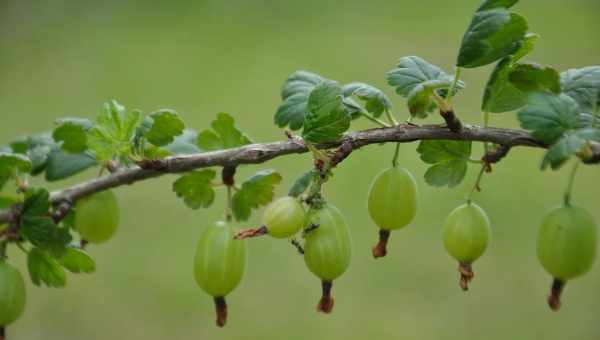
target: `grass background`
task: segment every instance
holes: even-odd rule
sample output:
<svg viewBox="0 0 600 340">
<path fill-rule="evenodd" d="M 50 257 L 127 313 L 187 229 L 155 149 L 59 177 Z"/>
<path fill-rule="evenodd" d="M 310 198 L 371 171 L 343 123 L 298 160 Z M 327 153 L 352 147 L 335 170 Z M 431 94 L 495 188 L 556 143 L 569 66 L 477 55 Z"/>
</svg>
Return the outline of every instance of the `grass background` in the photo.
<svg viewBox="0 0 600 340">
<path fill-rule="evenodd" d="M 250 258 L 244 283 L 229 297 L 230 319 L 226 329 L 215 328 L 212 302 L 193 282 L 191 267 L 196 240 L 203 226 L 222 216 L 222 203 L 209 210 L 191 211 L 170 190 L 173 176 L 117 190 L 123 213 L 118 237 L 106 245 L 89 248 L 99 267 L 95 275 L 70 276 L 66 289 L 35 288 L 28 282 L 28 305 L 24 316 L 9 329 L 10 339 L 293 339 L 600 339 L 600 269 L 597 264 L 587 276 L 567 284 L 562 312 L 550 313 L 544 302 L 551 281 L 535 257 L 535 234 L 543 213 L 560 203 L 567 170 L 539 173 L 541 150 L 515 149 L 483 182 L 484 191 L 475 200 L 488 212 L 493 224 L 493 241 L 487 253 L 475 266 L 477 277 L 467 295 L 458 289 L 456 265 L 444 251 L 439 231 L 447 213 L 462 202 L 478 171 L 472 166 L 465 184 L 453 190 L 428 188 L 421 177 L 426 168 L 415 153 L 416 144 L 403 144 L 400 162 L 416 175 L 420 189 L 420 210 L 412 226 L 392 235 L 390 256 L 375 262 L 370 255 L 370 246 L 376 241 L 376 230 L 366 211 L 366 195 L 371 179 L 391 162 L 392 146 L 371 146 L 353 154 L 338 170 L 326 189 L 327 198 L 346 214 L 354 238 L 352 266 L 335 284 L 336 309 L 331 316 L 319 315 L 314 310 L 320 291 L 319 282 L 306 269 L 302 260 L 286 242 L 263 239 L 250 241 Z M 451 71 L 460 39 L 478 2 L 474 0 L 335 1 L 217 0 L 153 2 L 141 1 L 33 1 L 1 0 L 0 5 L 0 145 L 20 135 L 51 129 L 53 120 L 65 116 L 94 117 L 103 101 L 114 97 L 129 107 L 150 111 L 165 107 L 177 109 L 191 128 L 206 128 L 218 111 L 234 113 L 239 125 L 258 142 L 282 139 L 283 134 L 272 122 L 283 80 L 296 69 L 308 69 L 345 83 L 358 79 L 384 88 L 394 101 L 399 118 L 407 117 L 403 101 L 385 84 L 384 75 L 401 56 L 416 54 Z M 543 36 L 530 59 L 562 69 L 600 63 L 600 5 L 597 0 L 525 0 L 515 9 L 529 18 L 531 30 Z M 479 123 L 479 102 L 490 67 L 463 73 L 469 88 L 455 100 L 461 118 L 466 122 Z M 238 175 L 241 179 L 264 167 L 278 169 L 286 178 L 277 191 L 283 195 L 293 179 L 310 166 L 310 158 L 290 156 L 259 166 L 243 166 Z M 598 205 L 598 167 L 584 167 L 577 177 L 575 200 L 600 220 Z M 514 113 L 492 116 L 493 126 L 517 127 Z M 95 175 L 92 171 L 71 180 L 50 185 L 55 189 Z M 13 249 L 11 259 L 25 271 L 23 256 Z M 358 121 L 352 129 L 369 128 L 368 122 Z M 257 213 L 245 227 L 259 223 Z"/>
</svg>

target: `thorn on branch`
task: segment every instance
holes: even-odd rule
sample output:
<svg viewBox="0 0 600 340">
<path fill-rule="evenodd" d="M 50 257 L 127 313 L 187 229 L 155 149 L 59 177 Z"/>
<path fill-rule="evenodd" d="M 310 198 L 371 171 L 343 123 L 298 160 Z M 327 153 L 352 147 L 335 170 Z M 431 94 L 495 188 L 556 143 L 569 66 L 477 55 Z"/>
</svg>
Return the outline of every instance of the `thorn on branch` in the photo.
<svg viewBox="0 0 600 340">
<path fill-rule="evenodd" d="M 462 124 L 461 122 L 455 114 L 453 110 L 440 110 L 440 114 L 445 121 L 447 126 L 450 131 L 457 133 L 461 131 L 462 129 Z"/>
<path fill-rule="evenodd" d="M 71 201 L 70 201 L 66 199 L 55 205 L 55 209 L 51 214 L 51 216 L 55 223 L 59 223 L 62 219 L 64 219 L 69 212 L 73 205 Z"/>
</svg>

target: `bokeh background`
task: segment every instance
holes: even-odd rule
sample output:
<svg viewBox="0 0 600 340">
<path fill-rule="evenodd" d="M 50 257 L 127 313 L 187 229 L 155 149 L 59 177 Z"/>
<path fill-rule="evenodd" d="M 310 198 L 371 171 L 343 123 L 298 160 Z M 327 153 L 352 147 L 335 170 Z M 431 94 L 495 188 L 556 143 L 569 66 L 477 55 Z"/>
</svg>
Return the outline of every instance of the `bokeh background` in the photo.
<svg viewBox="0 0 600 340">
<path fill-rule="evenodd" d="M 493 221 L 493 241 L 487 253 L 475 266 L 477 276 L 469 293 L 460 292 L 455 262 L 444 252 L 439 233 L 446 215 L 464 200 L 478 170 L 471 168 L 464 184 L 454 190 L 429 188 L 421 178 L 426 168 L 415 152 L 416 144 L 403 144 L 400 162 L 416 175 L 420 189 L 420 211 L 412 226 L 393 234 L 389 257 L 376 261 L 369 255 L 377 232 L 366 211 L 366 196 L 371 179 L 391 162 L 392 146 L 371 146 L 353 154 L 338 170 L 326 189 L 327 198 L 346 214 L 354 238 L 352 266 L 335 284 L 336 309 L 329 317 L 314 312 L 321 286 L 288 243 L 265 238 L 251 241 L 248 270 L 242 285 L 229 297 L 230 319 L 226 329 L 215 328 L 212 300 L 195 286 L 191 269 L 196 240 L 203 226 L 222 216 L 224 194 L 219 192 L 219 203 L 209 210 L 190 210 L 171 193 L 173 175 L 117 190 L 123 213 L 119 236 L 106 245 L 89 248 L 99 268 L 94 275 L 70 275 L 66 289 L 37 288 L 28 283 L 28 304 L 24 316 L 9 329 L 10 340 L 95 339 L 443 339 L 600 339 L 600 264 L 584 277 L 568 284 L 561 313 L 551 313 L 544 302 L 551 282 L 535 257 L 535 234 L 543 213 L 560 203 L 567 170 L 539 173 L 541 150 L 515 149 L 483 182 L 484 191 L 475 197 Z M 478 1 L 404 0 L 316 0 L 294 1 L 260 0 L 142 1 L 44 1 L 0 0 L 0 145 L 22 134 L 49 130 L 55 118 L 67 116 L 95 117 L 105 99 L 116 98 L 128 107 L 150 111 L 166 107 L 177 109 L 191 128 L 206 128 L 218 111 L 234 113 L 239 124 L 256 142 L 282 139 L 283 133 L 272 122 L 282 82 L 293 70 L 308 69 L 344 83 L 359 79 L 383 88 L 393 98 L 398 118 L 406 118 L 404 103 L 385 82 L 384 75 L 401 56 L 417 54 L 451 72 L 458 45 Z M 600 63 L 600 3 L 596 0 L 525 0 L 515 9 L 528 17 L 532 31 L 543 35 L 531 59 L 563 69 Z M 480 99 L 489 68 L 465 71 L 468 89 L 455 100 L 461 119 L 478 124 Z M 292 180 L 311 165 L 309 156 L 288 156 L 260 166 L 244 166 L 237 175 L 242 179 L 260 168 L 277 168 L 285 178 L 277 193 L 285 194 Z M 600 221 L 597 167 L 583 167 L 577 178 L 574 198 Z M 517 127 L 514 113 L 493 116 L 492 125 Z M 97 175 L 91 171 L 68 181 L 50 184 L 54 189 Z M 25 272 L 23 255 L 13 250 L 11 259 Z M 367 121 L 356 121 L 352 129 L 369 128 Z M 256 225 L 261 214 L 257 213 L 246 226 Z"/>
</svg>

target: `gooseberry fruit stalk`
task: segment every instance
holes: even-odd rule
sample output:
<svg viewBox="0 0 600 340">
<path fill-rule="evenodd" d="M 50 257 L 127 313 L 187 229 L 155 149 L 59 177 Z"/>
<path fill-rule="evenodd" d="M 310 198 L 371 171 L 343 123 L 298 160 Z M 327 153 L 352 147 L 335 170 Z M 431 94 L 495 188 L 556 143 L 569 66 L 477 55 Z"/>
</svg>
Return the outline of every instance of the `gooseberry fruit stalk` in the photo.
<svg viewBox="0 0 600 340">
<path fill-rule="evenodd" d="M 331 313 L 334 305 L 334 300 L 331 294 L 331 290 L 333 285 L 333 281 L 342 275 L 348 267 L 351 257 L 351 240 L 348 228 L 345 219 L 339 210 L 332 205 L 325 203 L 321 208 L 312 210 L 309 215 L 309 223 L 305 237 L 304 258 L 306 264 L 309 270 L 321 280 L 322 284 L 322 296 L 317 306 L 317 311 L 325 313 Z"/>
<path fill-rule="evenodd" d="M 242 230 L 234 237 L 237 239 L 242 239 L 260 236 L 264 235 L 268 235 L 279 239 L 288 238 L 298 233 L 306 224 L 306 212 L 303 205 L 297 198 L 286 196 L 278 199 L 272 202 L 266 207 L 262 217 L 262 223 L 261 227 Z"/>
<path fill-rule="evenodd" d="M 489 242 L 491 231 L 489 220 L 484 210 L 474 203 L 470 202 L 458 207 L 451 212 L 446 221 L 443 230 L 443 242 L 448 253 L 459 262 L 459 270 L 461 277 L 459 283 L 461 288 L 466 292 L 469 287 L 469 282 L 473 279 L 474 275 L 472 268 L 472 263 L 478 259 L 485 251 Z"/>
<path fill-rule="evenodd" d="M 246 241 L 242 240 L 234 240 L 234 236 L 237 231 L 227 222 L 220 221 L 214 223 L 206 228 L 201 235 L 198 243 L 194 261 L 194 274 L 196 282 L 200 288 L 213 297 L 216 311 L 216 323 L 219 327 L 223 327 L 226 323 L 227 319 L 227 306 L 225 297 L 235 289 L 241 281 L 245 272 L 247 252 L 246 247 Z"/>
<path fill-rule="evenodd" d="M 554 209 L 545 216 L 538 233 L 537 242 L 537 256 L 544 269 L 553 277 L 553 281 L 550 294 L 547 301 L 550 308 L 555 311 L 559 310 L 561 305 L 561 296 L 564 286 L 567 282 L 584 274 L 589 271 L 595 261 L 597 242 L 597 227 L 592 215 L 582 208 L 569 204 Z"/>
<path fill-rule="evenodd" d="M 368 197 L 368 210 L 371 218 L 379 228 L 379 242 L 372 250 L 373 256 L 377 258 L 386 256 L 387 252 L 387 244 L 391 231 L 403 228 L 410 224 L 415 217 L 418 206 L 418 194 L 414 177 L 407 169 L 394 166 L 383 171 L 376 176 L 371 186 Z"/>
</svg>

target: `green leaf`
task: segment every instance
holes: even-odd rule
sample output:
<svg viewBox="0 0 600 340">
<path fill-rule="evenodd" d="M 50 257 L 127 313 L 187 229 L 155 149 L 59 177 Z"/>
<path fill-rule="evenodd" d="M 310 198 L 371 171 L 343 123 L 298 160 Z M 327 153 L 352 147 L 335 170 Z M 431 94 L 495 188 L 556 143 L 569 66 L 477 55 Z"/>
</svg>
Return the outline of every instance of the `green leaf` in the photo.
<svg viewBox="0 0 600 340">
<path fill-rule="evenodd" d="M 58 181 L 75 175 L 97 164 L 95 159 L 87 153 L 69 153 L 57 148 L 52 151 L 48 156 L 45 177 L 47 181 Z"/>
<path fill-rule="evenodd" d="M 211 123 L 212 130 L 207 129 L 200 132 L 197 138 L 197 144 L 202 151 L 209 151 L 233 148 L 245 145 L 252 143 L 249 137 L 238 129 L 232 116 L 226 113 L 218 113 L 216 119 Z"/>
<path fill-rule="evenodd" d="M 87 119 L 75 118 L 64 118 L 57 121 L 58 127 L 54 129 L 52 136 L 55 142 L 61 143 L 62 149 L 68 152 L 75 153 L 79 153 L 85 151 L 87 148 L 87 133 L 93 126 L 92 122 Z"/>
<path fill-rule="evenodd" d="M 256 209 L 271 202 L 274 196 L 274 186 L 280 183 L 283 177 L 273 170 L 261 170 L 243 183 L 241 189 L 234 194 L 232 200 L 232 210 L 237 221 L 245 221 L 250 217 L 252 209 Z"/>
<path fill-rule="evenodd" d="M 546 152 L 541 165 L 542 170 L 546 169 L 549 165 L 554 170 L 560 168 L 564 163 L 568 161 L 571 156 L 583 151 L 585 147 L 587 147 L 590 140 L 596 141 L 600 141 L 600 130 L 591 128 L 586 128 L 567 133 L 563 136 Z"/>
<path fill-rule="evenodd" d="M 29 273 L 32 281 L 36 286 L 40 286 L 44 284 L 49 287 L 59 288 L 66 286 L 66 274 L 64 270 L 54 258 L 40 248 L 34 247 L 28 252 L 28 261 L 27 261 Z"/>
<path fill-rule="evenodd" d="M 534 48 L 539 35 L 530 33 L 526 35 L 525 39 L 521 42 L 520 47 L 515 53 L 502 59 L 495 67 L 486 85 L 482 105 L 482 110 L 495 113 L 511 111 L 521 108 L 526 104 L 526 94 L 521 91 L 512 84 L 509 78 L 519 60 L 531 52 Z"/>
<path fill-rule="evenodd" d="M 0 152 L 0 178 L 8 178 L 19 173 L 29 173 L 32 169 L 32 164 L 29 158 L 24 155 L 4 152 Z"/>
<path fill-rule="evenodd" d="M 59 228 L 49 216 L 50 207 L 49 192 L 43 188 L 29 188 L 25 194 L 25 199 L 22 212 L 20 230 L 22 236 L 32 244 L 51 252 L 53 254 L 62 254 L 67 244 L 73 240 L 67 228 Z"/>
<path fill-rule="evenodd" d="M 284 83 L 281 94 L 282 101 L 274 117 L 275 124 L 282 128 L 288 125 L 291 130 L 299 130 L 304 124 L 305 117 L 308 112 L 307 108 L 309 95 L 312 91 L 324 78 L 314 73 L 306 71 L 297 71 L 291 75 Z"/>
<path fill-rule="evenodd" d="M 527 20 L 518 14 L 509 12 L 508 9 L 518 1 L 510 0 L 503 1 L 485 1 L 476 12 L 466 32 L 463 37 L 457 61 L 457 67 L 473 68 L 486 65 L 512 54 L 519 49 L 520 43 L 524 38 L 528 28 Z"/>
<path fill-rule="evenodd" d="M 308 188 L 311 184 L 317 175 L 317 172 L 314 170 L 310 170 L 298 178 L 296 180 L 293 185 L 290 189 L 288 195 L 293 197 L 297 197 L 304 193 Z"/>
<path fill-rule="evenodd" d="M 388 83 L 392 86 L 396 88 L 396 92 L 400 95 L 408 98 L 408 106 L 412 116 L 421 118 L 425 117 L 437 107 L 432 97 L 437 90 L 440 96 L 444 90 L 448 90 L 452 83 L 454 77 L 449 75 L 438 67 L 417 56 L 409 56 L 401 58 L 396 69 L 389 71 L 386 76 Z M 457 84 L 457 89 L 464 89 L 464 83 L 460 80 Z"/>
<path fill-rule="evenodd" d="M 596 111 L 600 108 L 600 66 L 591 66 L 578 69 L 571 69 L 561 73 L 561 87 L 563 92 L 575 100 L 583 111 L 592 113 Z"/>
<path fill-rule="evenodd" d="M 182 134 L 176 137 L 173 142 L 165 146 L 163 148 L 174 154 L 180 155 L 185 154 L 190 154 L 199 153 L 201 150 L 198 148 L 197 143 L 198 134 L 196 131 L 189 129 L 185 129 Z"/>
<path fill-rule="evenodd" d="M 537 139 L 548 144 L 553 144 L 567 131 L 585 126 L 584 116 L 579 113 L 579 107 L 575 101 L 568 96 L 563 94 L 559 95 L 543 92 L 534 92 L 528 96 L 528 104 L 518 112 L 518 118 L 522 128 L 532 131 L 532 135 Z"/>
<path fill-rule="evenodd" d="M 425 163 L 434 165 L 427 170 L 425 175 L 425 179 L 427 183 L 433 186 L 440 187 L 444 186 L 453 187 L 461 183 L 465 176 L 468 167 L 468 163 L 471 153 L 471 141 L 435 140 L 425 140 L 420 142 L 417 150 L 421 158 Z"/>
<path fill-rule="evenodd" d="M 148 131 L 144 133 L 145 138 L 151 143 L 157 146 L 163 146 L 172 143 L 176 137 L 183 133 L 185 126 L 184 122 L 176 112 L 168 109 L 164 109 L 150 114 L 147 118 L 149 119 L 149 127 Z"/>
<path fill-rule="evenodd" d="M 62 257 L 59 258 L 59 263 L 66 269 L 71 272 L 76 274 L 81 273 L 93 273 L 96 268 L 95 262 L 84 250 L 72 247 L 68 247 Z"/>
<path fill-rule="evenodd" d="M 345 111 L 342 101 L 342 90 L 336 82 L 327 80 L 321 83 L 312 91 L 309 97 L 308 108 L 309 112 L 306 116 L 302 136 L 307 142 L 314 143 L 321 143 L 336 140 L 342 137 L 343 133 L 347 131 L 350 125 L 351 119 L 350 115 Z"/>
<path fill-rule="evenodd" d="M 480 6 L 477 11 L 479 12 L 496 8 L 505 8 L 507 9 L 515 5 L 519 0 L 485 0 Z"/>
<path fill-rule="evenodd" d="M 523 63 L 515 66 L 509 77 L 510 81 L 515 87 L 524 92 L 545 91 L 549 91 L 557 94 L 561 93 L 559 74 L 554 68 L 548 66 L 544 66 L 534 63 Z"/>
<path fill-rule="evenodd" d="M 135 137 L 135 133 L 142 120 L 142 113 L 137 110 L 126 112 L 124 107 L 114 100 L 104 104 L 103 110 L 98 118 L 97 122 L 88 134 L 88 146 L 95 154 L 96 158 L 100 161 L 106 161 L 116 157 L 122 160 L 128 159 L 132 153 L 133 141 Z"/>
<path fill-rule="evenodd" d="M 390 110 L 392 108 L 392 104 L 389 98 L 379 89 L 369 84 L 358 82 L 353 82 L 343 86 L 342 90 L 344 97 L 356 96 L 356 97 L 365 102 L 365 109 L 376 117 L 381 116 L 386 110 Z"/>
<path fill-rule="evenodd" d="M 215 197 L 215 193 L 212 186 L 212 182 L 216 175 L 215 171 L 206 169 L 208 170 L 194 171 L 182 176 L 173 183 L 173 190 L 179 198 L 183 198 L 187 206 L 193 209 L 197 209 L 202 207 L 205 208 L 209 207 L 213 202 Z"/>
</svg>

